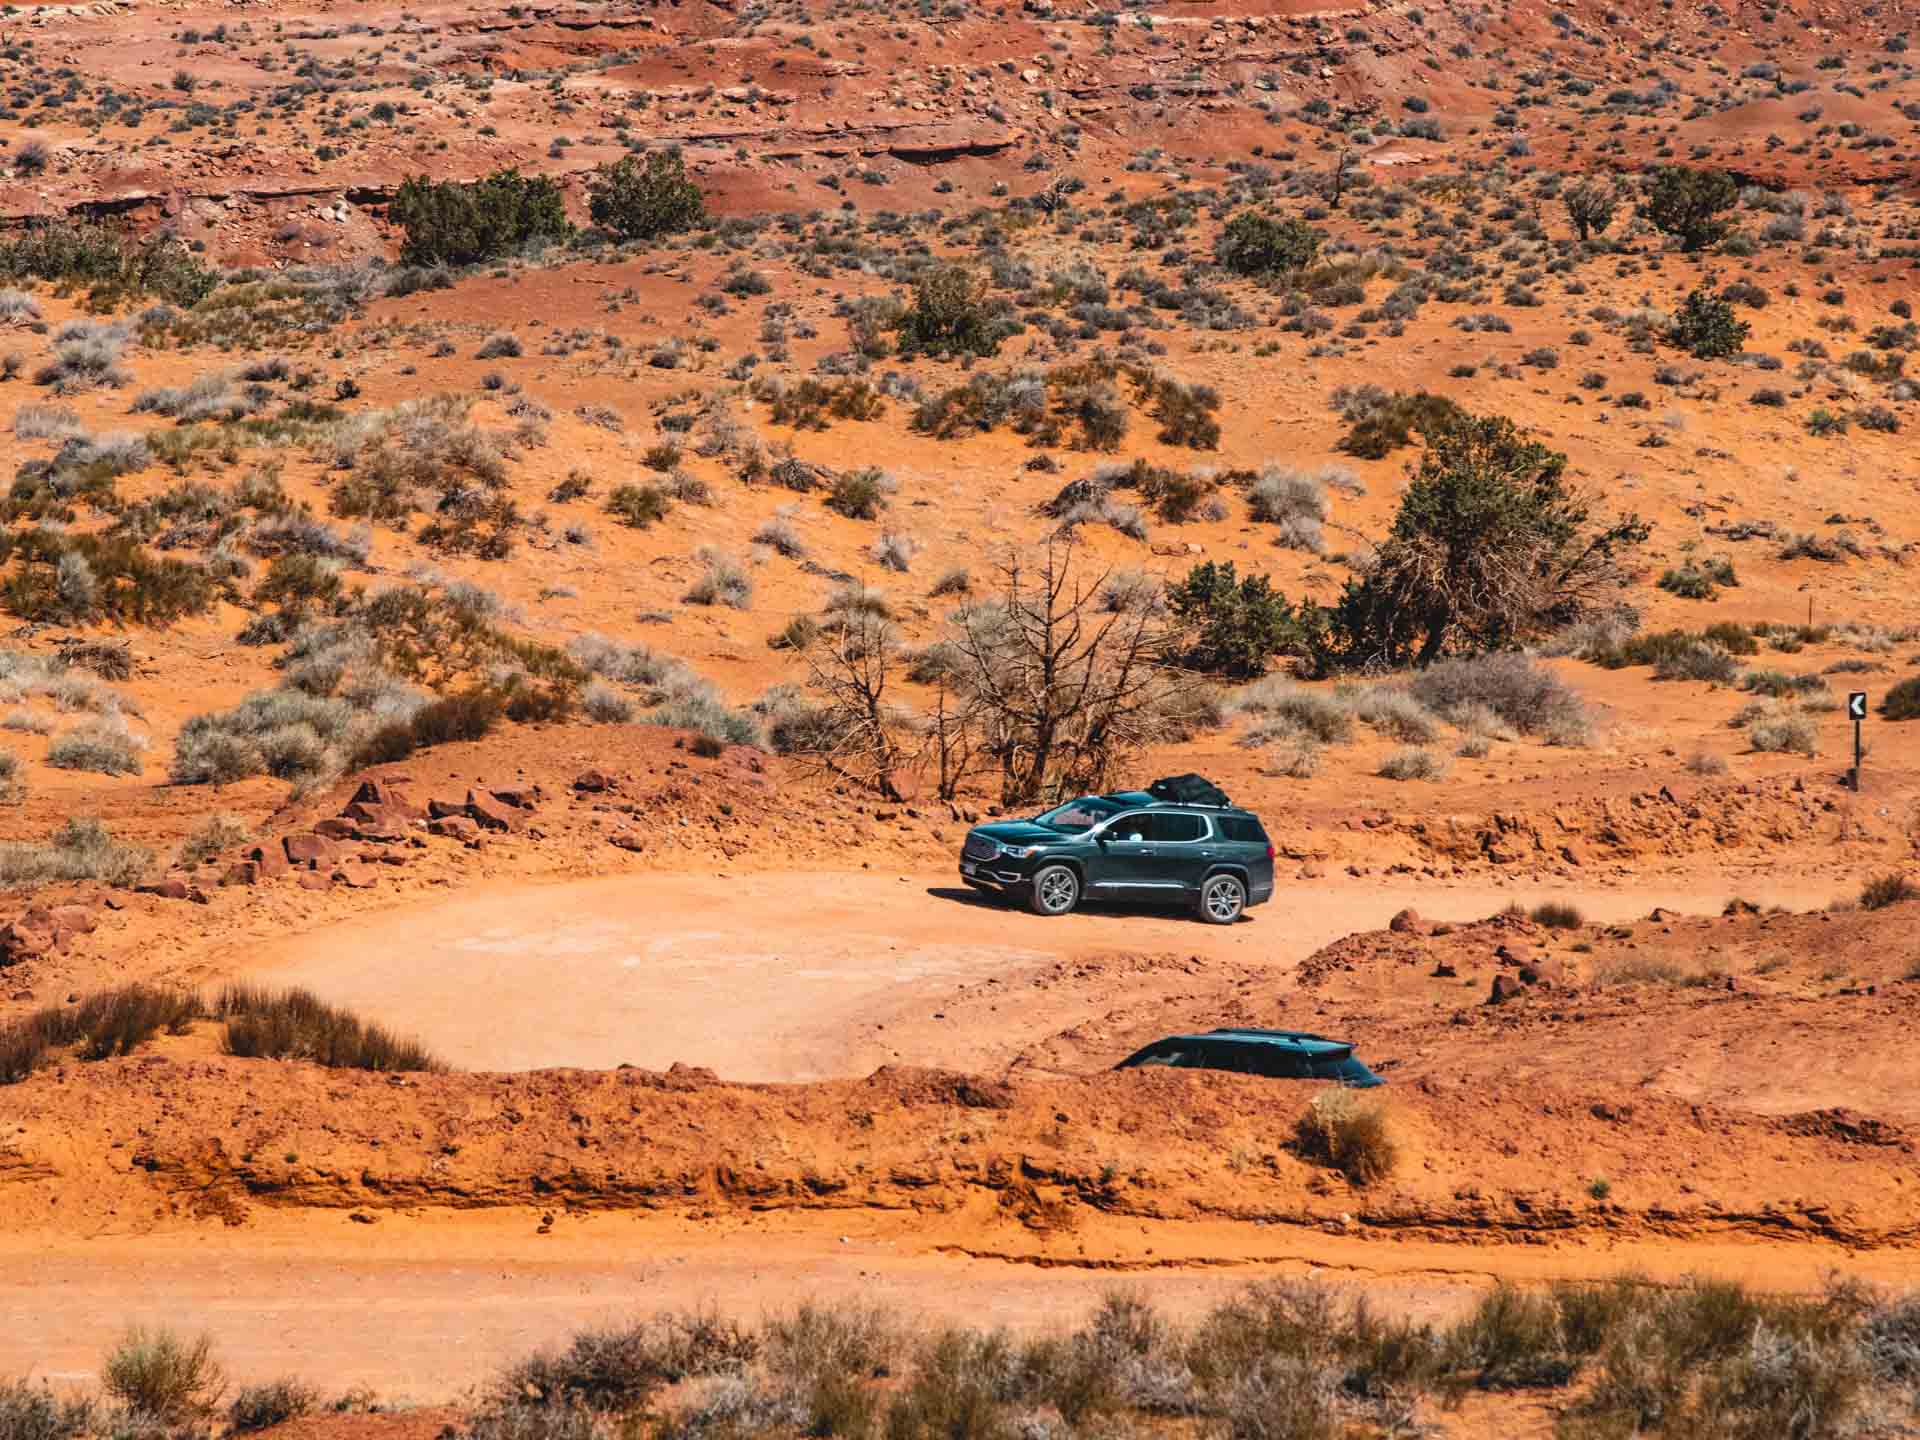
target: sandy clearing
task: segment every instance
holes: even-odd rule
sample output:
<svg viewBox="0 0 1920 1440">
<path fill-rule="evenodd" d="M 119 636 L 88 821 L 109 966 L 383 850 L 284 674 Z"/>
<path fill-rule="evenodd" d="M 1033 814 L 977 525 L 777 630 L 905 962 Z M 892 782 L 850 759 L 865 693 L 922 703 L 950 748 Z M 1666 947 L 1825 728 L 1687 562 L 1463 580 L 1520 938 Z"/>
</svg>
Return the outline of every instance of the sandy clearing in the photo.
<svg viewBox="0 0 1920 1440">
<path fill-rule="evenodd" d="M 1049 920 L 982 900 L 942 875 L 904 876 L 857 871 L 619 878 L 522 888 L 385 913 L 215 958 L 251 978 L 302 986 L 422 1037 L 454 1064 L 471 1069 L 703 1065 L 730 1079 L 771 1082 L 857 1076 L 888 1062 L 979 1069 L 1004 1063 L 1018 1049 L 1082 1018 L 1041 998 L 1006 1014 L 996 1034 L 946 1033 L 937 1023 L 937 1001 L 956 984 L 1048 963 L 1125 952 L 1172 953 L 1284 970 L 1342 934 L 1381 926 L 1410 904 L 1432 919 L 1466 922 L 1516 901 L 1567 898 L 1597 921 L 1642 917 L 1652 908 L 1717 912 L 1723 897 L 1711 891 L 1518 890 L 1353 883 L 1283 883 L 1279 898 L 1230 929 L 1205 926 L 1178 914 L 1113 908 Z M 1826 896 L 1787 891 L 1755 895 L 1764 903 L 1812 904 Z"/>
</svg>

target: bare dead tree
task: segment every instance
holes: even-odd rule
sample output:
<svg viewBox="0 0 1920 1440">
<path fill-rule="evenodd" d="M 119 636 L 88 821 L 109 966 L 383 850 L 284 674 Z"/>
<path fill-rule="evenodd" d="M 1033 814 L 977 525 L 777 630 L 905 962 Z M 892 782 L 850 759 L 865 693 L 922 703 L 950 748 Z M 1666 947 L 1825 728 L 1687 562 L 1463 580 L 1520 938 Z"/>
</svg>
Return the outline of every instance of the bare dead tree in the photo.
<svg viewBox="0 0 1920 1440">
<path fill-rule="evenodd" d="M 1003 804 L 1025 803 L 1072 790 L 1101 790 L 1109 775 L 1146 745 L 1182 727 L 1176 717 L 1181 710 L 1173 676 L 1163 665 L 1166 642 L 1163 620 L 1144 609 L 1109 609 L 1100 598 L 1108 573 L 1091 574 L 1075 563 L 1073 541 L 1056 535 L 1032 563 L 1015 554 L 999 563 L 999 595 L 959 612 L 953 641 L 959 685 L 966 697 L 965 722 L 999 772 Z"/>
<path fill-rule="evenodd" d="M 822 711 L 811 727 L 804 755 L 831 770 L 896 801 L 901 798 L 896 777 L 910 758 L 911 719 L 887 697 L 899 663 L 899 646 L 891 625 L 883 616 L 862 610 L 845 611 L 802 651 L 808 667 L 808 688 L 822 697 Z"/>
<path fill-rule="evenodd" d="M 1340 208 L 1348 178 L 1348 173 L 1353 163 L 1353 150 L 1343 147 L 1328 178 L 1328 197 L 1330 208 L 1336 209 Z"/>
<path fill-rule="evenodd" d="M 1033 204 L 1051 218 L 1066 202 L 1074 189 L 1074 180 L 1072 176 L 1059 175 L 1054 177 L 1038 192 L 1033 196 Z"/>
</svg>

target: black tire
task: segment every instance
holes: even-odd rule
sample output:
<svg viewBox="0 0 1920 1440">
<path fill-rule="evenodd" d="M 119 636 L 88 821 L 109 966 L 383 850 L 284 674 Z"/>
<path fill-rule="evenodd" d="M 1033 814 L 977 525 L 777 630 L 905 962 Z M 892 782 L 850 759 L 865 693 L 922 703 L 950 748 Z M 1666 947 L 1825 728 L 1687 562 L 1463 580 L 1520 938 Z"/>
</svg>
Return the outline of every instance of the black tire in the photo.
<svg viewBox="0 0 1920 1440">
<path fill-rule="evenodd" d="M 1210 876 L 1203 882 L 1196 906 L 1198 917 L 1206 923 L 1227 925 L 1237 922 L 1245 909 L 1247 893 L 1245 884 L 1238 876 L 1223 873 Z"/>
<path fill-rule="evenodd" d="M 1028 901 L 1029 908 L 1035 913 L 1044 916 L 1057 916 L 1069 913 L 1076 907 L 1081 896 L 1081 887 L 1078 875 L 1069 865 L 1055 864 L 1044 866 L 1033 876 Z"/>
</svg>

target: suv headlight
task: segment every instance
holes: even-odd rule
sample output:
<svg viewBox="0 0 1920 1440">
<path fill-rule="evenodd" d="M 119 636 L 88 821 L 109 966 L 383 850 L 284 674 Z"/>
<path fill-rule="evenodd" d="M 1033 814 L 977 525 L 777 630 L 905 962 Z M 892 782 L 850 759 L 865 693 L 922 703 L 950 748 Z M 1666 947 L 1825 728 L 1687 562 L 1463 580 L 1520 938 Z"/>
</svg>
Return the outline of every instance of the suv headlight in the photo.
<svg viewBox="0 0 1920 1440">
<path fill-rule="evenodd" d="M 1026 859 L 1039 852 L 1044 847 L 1037 845 L 1013 846 L 1001 845 L 1001 854 L 1007 857 L 1017 859 Z"/>
</svg>

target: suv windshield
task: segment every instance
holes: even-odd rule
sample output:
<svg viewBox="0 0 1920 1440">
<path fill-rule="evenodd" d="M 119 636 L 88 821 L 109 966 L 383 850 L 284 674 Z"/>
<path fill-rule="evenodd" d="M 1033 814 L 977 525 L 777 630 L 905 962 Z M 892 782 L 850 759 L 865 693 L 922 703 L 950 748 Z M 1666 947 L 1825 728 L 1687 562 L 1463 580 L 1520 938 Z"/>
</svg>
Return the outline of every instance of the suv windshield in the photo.
<svg viewBox="0 0 1920 1440">
<path fill-rule="evenodd" d="M 1082 833 L 1101 821 L 1129 807 L 1105 797 L 1094 796 L 1076 799 L 1035 817 L 1034 823 L 1065 833 Z"/>
</svg>

